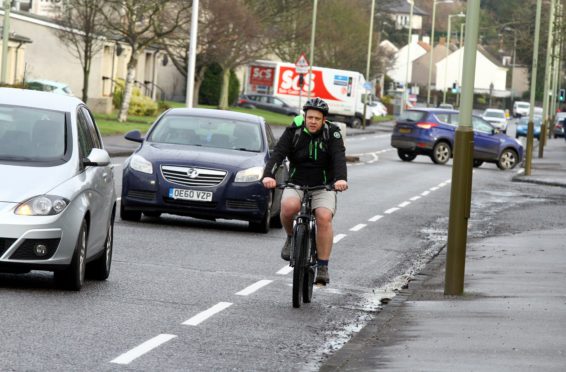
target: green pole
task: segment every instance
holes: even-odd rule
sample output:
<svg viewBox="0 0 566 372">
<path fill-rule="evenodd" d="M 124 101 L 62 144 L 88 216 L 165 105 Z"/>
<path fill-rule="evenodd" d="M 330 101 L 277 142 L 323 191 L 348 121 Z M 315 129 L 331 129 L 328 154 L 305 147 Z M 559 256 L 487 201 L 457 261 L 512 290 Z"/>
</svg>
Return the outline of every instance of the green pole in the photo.
<svg viewBox="0 0 566 372">
<path fill-rule="evenodd" d="M 532 154 L 534 127 L 533 119 L 534 113 L 535 98 L 537 74 L 538 62 L 538 54 L 540 34 L 541 6 L 541 0 L 537 0 L 535 27 L 535 38 L 533 48 L 533 61 L 531 75 L 530 103 L 529 118 L 527 136 L 526 156 L 525 163 L 525 170 L 524 174 L 527 176 L 531 176 Z"/>
<path fill-rule="evenodd" d="M 312 84 L 311 79 L 312 81 L 312 67 L 314 63 L 314 51 L 315 39 L 316 25 L 317 5 L 318 1 L 314 0 L 312 19 L 311 31 L 310 50 L 309 72 L 308 87 L 308 99 L 310 99 L 311 95 Z"/>
<path fill-rule="evenodd" d="M 443 103 L 446 103 L 446 99 L 447 91 L 449 84 L 447 83 L 448 67 L 447 59 L 449 55 L 450 51 L 449 52 L 450 46 L 451 22 L 451 15 L 449 15 L 448 18 L 448 27 L 447 32 L 446 51 L 445 66 L 444 77 L 444 83 L 445 85 L 443 95 Z"/>
<path fill-rule="evenodd" d="M 554 62 L 553 53 L 554 18 L 555 0 L 551 0 L 549 19 L 547 43 L 547 48 L 546 52 L 543 97 L 543 120 L 539 140 L 539 158 L 543 158 L 546 133 L 546 127 L 547 127 L 550 115 L 549 111 L 550 97 L 550 90 L 551 76 L 554 70 L 552 66 Z"/>
<path fill-rule="evenodd" d="M 466 15 L 466 33 L 464 54 L 462 88 L 459 123 L 455 136 L 454 155 L 452 172 L 447 249 L 444 295 L 463 295 L 467 233 L 467 224 L 470 214 L 472 183 L 473 156 L 474 142 L 472 121 L 473 99 L 480 12 L 480 0 L 468 0 Z"/>
<path fill-rule="evenodd" d="M 370 69 L 371 55 L 372 40 L 373 30 L 373 24 L 375 13 L 374 14 L 375 8 L 375 0 L 372 0 L 372 3 L 370 15 L 370 23 L 369 30 L 368 45 L 368 49 L 366 65 L 366 78 L 368 82 L 369 80 Z M 367 93 L 364 100 L 363 116 L 362 121 L 362 128 L 365 129 L 366 127 L 366 115 L 368 95 Z"/>
<path fill-rule="evenodd" d="M 4 0 L 3 5 L 4 10 L 3 29 L 2 53 L 2 57 L 0 75 L 0 83 L 7 83 L 6 77 L 7 73 L 8 55 L 9 31 L 11 0 Z"/>
<path fill-rule="evenodd" d="M 410 54 L 412 34 L 412 22 L 413 18 L 414 0 L 408 0 L 410 5 L 409 28 L 408 34 L 407 55 L 406 68 L 405 81 L 403 89 L 401 106 L 400 110 L 400 114 L 404 114 L 403 113 L 405 109 L 405 104 L 408 100 L 409 70 L 410 66 L 412 67 L 410 60 Z"/>
<path fill-rule="evenodd" d="M 433 67 L 432 66 L 433 62 L 434 44 L 435 21 L 436 11 L 437 0 L 434 0 L 433 4 L 432 15 L 432 26 L 430 42 L 431 50 L 429 54 L 429 69 L 428 74 L 427 97 L 427 107 L 430 107 L 430 94 L 431 90 L 432 72 Z"/>
</svg>

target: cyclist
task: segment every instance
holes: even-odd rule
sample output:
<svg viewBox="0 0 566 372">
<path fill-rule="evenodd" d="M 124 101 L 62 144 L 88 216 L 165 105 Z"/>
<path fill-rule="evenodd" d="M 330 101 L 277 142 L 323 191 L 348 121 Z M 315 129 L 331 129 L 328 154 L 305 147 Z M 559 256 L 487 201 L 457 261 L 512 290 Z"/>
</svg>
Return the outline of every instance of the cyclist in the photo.
<svg viewBox="0 0 566 372">
<path fill-rule="evenodd" d="M 343 140 L 339 127 L 325 120 L 329 109 L 326 102 L 319 98 L 312 98 L 307 101 L 303 107 L 304 115 L 295 117 L 292 124 L 286 128 L 275 147 L 273 155 L 266 165 L 263 176 L 262 181 L 266 188 L 276 188 L 276 182 L 273 172 L 287 157 L 290 163 L 289 182 L 304 186 L 316 186 L 324 184 L 334 184 L 334 191 L 320 190 L 313 193 L 312 206 L 315 214 L 317 227 L 317 235 L 316 239 L 318 256 L 318 263 L 316 283 L 325 284 L 329 283 L 328 264 L 330 257 L 333 241 L 332 220 L 336 210 L 336 191 L 344 191 L 348 188 L 345 149 Z M 281 252 L 281 257 L 285 260 L 289 261 L 292 242 L 293 218 L 300 210 L 301 191 L 287 187 L 282 194 L 280 218 L 287 237 Z"/>
</svg>

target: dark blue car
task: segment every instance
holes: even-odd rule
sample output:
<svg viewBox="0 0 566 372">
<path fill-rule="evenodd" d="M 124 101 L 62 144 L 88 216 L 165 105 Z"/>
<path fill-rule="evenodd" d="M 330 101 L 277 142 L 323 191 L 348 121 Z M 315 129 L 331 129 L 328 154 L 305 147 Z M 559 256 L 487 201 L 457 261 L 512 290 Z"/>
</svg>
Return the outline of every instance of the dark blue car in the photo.
<svg viewBox="0 0 566 372">
<path fill-rule="evenodd" d="M 451 158 L 453 153 L 455 132 L 459 122 L 459 112 L 454 110 L 437 108 L 432 109 L 420 108 L 405 111 L 398 119 L 394 128 L 391 139 L 391 145 L 397 149 L 399 158 L 405 161 L 412 161 L 419 155 L 429 156 L 435 164 L 445 164 Z M 500 132 L 480 117 L 472 116 L 472 122 L 474 133 L 474 166 L 479 167 L 485 162 L 495 163 L 502 170 L 511 169 L 521 162 L 523 155 L 523 148 L 520 142 Z"/>
<path fill-rule="evenodd" d="M 141 137 L 140 131 L 132 131 L 125 135 L 127 139 L 141 143 L 141 147 L 124 162 L 121 207 L 121 219 L 139 222 L 142 213 L 149 217 L 158 217 L 163 213 L 182 215 L 211 220 L 220 219 L 235 219 L 249 221 L 250 230 L 266 233 L 271 225 L 280 227 L 279 213 L 281 189 L 266 190 L 260 181 L 264 167 L 276 142 L 270 128 L 260 116 L 219 110 L 197 109 L 171 109 L 158 118 L 149 130 L 146 138 Z M 276 173 L 277 182 L 282 182 L 288 178 L 286 166 L 281 166 Z"/>
<path fill-rule="evenodd" d="M 515 138 L 523 137 L 527 137 L 529 117 L 525 116 L 520 118 L 519 118 L 516 124 L 516 133 Z M 539 139 L 542 123 L 542 116 L 533 116 L 533 134 L 534 138 Z"/>
</svg>

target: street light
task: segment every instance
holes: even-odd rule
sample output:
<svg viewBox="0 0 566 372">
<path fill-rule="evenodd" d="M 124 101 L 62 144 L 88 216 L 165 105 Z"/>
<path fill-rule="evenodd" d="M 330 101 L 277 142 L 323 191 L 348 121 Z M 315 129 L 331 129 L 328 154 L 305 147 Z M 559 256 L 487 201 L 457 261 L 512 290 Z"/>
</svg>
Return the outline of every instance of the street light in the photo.
<svg viewBox="0 0 566 372">
<path fill-rule="evenodd" d="M 427 106 L 428 108 L 430 105 L 431 79 L 432 81 L 432 68 L 433 58 L 434 44 L 435 22 L 436 4 L 446 4 L 453 3 L 453 0 L 443 0 L 445 1 L 438 0 L 434 0 L 433 4 L 432 23 L 432 28 L 431 32 L 430 43 L 431 49 L 429 57 L 429 71 L 428 75 L 427 96 Z"/>
<path fill-rule="evenodd" d="M 516 30 L 512 28 L 508 27 L 504 27 L 501 31 L 513 32 L 513 44 L 512 61 L 511 70 L 510 95 L 511 103 L 513 103 L 514 97 L 514 71 L 516 54 L 517 38 Z"/>
<path fill-rule="evenodd" d="M 448 27 L 447 34 L 446 55 L 445 63 L 444 84 L 445 84 L 443 98 L 443 103 L 446 103 L 446 92 L 448 88 L 447 80 L 447 76 L 448 72 L 447 69 L 448 65 L 447 60 L 449 53 L 450 44 L 451 24 L 451 18 L 454 17 L 465 17 L 465 13 L 461 12 L 457 14 L 452 14 L 448 16 Z"/>
<path fill-rule="evenodd" d="M 408 101 L 408 92 L 407 90 L 409 78 L 408 77 L 409 73 L 410 59 L 410 53 L 412 33 L 412 23 L 414 4 L 414 0 L 407 0 L 410 5 L 409 28 L 408 36 L 407 55 L 405 81 L 403 89 L 401 106 L 400 110 L 400 114 L 403 114 L 406 100 Z"/>
</svg>

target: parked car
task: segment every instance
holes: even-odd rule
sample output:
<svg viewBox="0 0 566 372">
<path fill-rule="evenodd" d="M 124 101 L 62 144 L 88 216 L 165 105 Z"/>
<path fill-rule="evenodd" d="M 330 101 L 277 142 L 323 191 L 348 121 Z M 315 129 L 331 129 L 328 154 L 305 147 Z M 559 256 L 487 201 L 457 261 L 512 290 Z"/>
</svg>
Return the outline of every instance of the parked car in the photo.
<svg viewBox="0 0 566 372">
<path fill-rule="evenodd" d="M 526 116 L 519 119 L 516 124 L 516 131 L 515 138 L 523 137 L 527 137 L 527 135 L 529 118 L 530 117 Z M 542 122 L 542 116 L 533 116 L 533 124 L 534 122 L 533 130 L 533 134 L 534 138 L 539 139 L 540 135 L 541 128 Z"/>
<path fill-rule="evenodd" d="M 553 138 L 564 137 L 564 127 L 566 116 L 566 112 L 557 112 L 555 116 L 554 122 L 553 133 L 552 132 Z"/>
<path fill-rule="evenodd" d="M 373 102 L 368 103 L 368 107 L 372 110 L 373 114 L 373 116 L 380 116 L 382 117 L 387 115 L 388 113 L 387 107 L 381 102 L 376 100 L 372 101 Z"/>
<path fill-rule="evenodd" d="M 438 108 L 444 109 L 448 109 L 453 110 L 454 108 L 452 104 L 446 103 L 442 103 L 440 104 L 439 104 Z"/>
<path fill-rule="evenodd" d="M 98 280 L 104 280 L 109 276 L 113 249 L 113 228 L 116 199 L 113 174 L 108 153 L 104 149 L 94 118 L 84 103 L 77 98 L 22 89 L 0 88 L 0 172 L 2 180 L 0 184 L 0 271 L 25 272 L 32 270 L 53 271 L 57 283 L 66 289 L 81 290 L 86 273 Z"/>
<path fill-rule="evenodd" d="M 482 115 L 482 118 L 499 130 L 504 133 L 506 133 L 508 125 L 508 121 L 504 110 L 498 109 L 486 109 Z"/>
<path fill-rule="evenodd" d="M 288 104 L 279 98 L 271 95 L 257 94 L 245 94 L 239 97 L 238 106 L 248 108 L 258 108 L 273 112 L 280 113 L 286 115 L 296 116 L 300 114 L 300 110 L 298 107 L 292 106 Z"/>
<path fill-rule="evenodd" d="M 266 233 L 271 225 L 281 227 L 279 217 L 281 189 L 267 190 L 260 181 L 265 164 L 268 160 L 276 142 L 270 128 L 260 116 L 227 111 L 206 109 L 173 109 L 166 111 L 152 126 L 144 139 L 138 130 L 126 134 L 125 138 L 142 144 L 125 162 L 123 170 L 121 207 L 121 219 L 131 221 L 139 221 L 142 213 L 149 217 L 159 217 L 163 212 L 205 219 L 235 219 L 249 221 L 250 230 Z M 287 165 L 282 165 L 276 172 L 276 180 L 283 183 L 288 177 Z"/>
<path fill-rule="evenodd" d="M 397 119 L 391 138 L 391 145 L 396 148 L 401 161 L 413 161 L 417 155 L 425 155 L 430 157 L 435 164 L 445 164 L 452 156 L 453 152 L 455 131 L 460 120 L 458 111 L 446 109 L 435 108 L 429 109 L 424 108 L 407 110 Z M 474 166 L 479 167 L 485 162 L 493 162 L 502 170 L 513 169 L 523 158 L 523 148 L 520 142 L 498 131 L 490 124 L 478 116 L 472 116 L 472 122 L 474 133 Z"/>
<path fill-rule="evenodd" d="M 517 118 L 524 116 L 529 116 L 530 104 L 529 102 L 519 101 L 515 101 L 513 104 L 512 113 L 513 111 L 513 116 Z"/>
<path fill-rule="evenodd" d="M 73 93 L 71 89 L 67 84 L 55 81 L 47 80 L 27 80 L 26 83 L 26 88 L 32 90 L 36 90 L 55 93 L 65 95 L 73 96 Z"/>
</svg>

